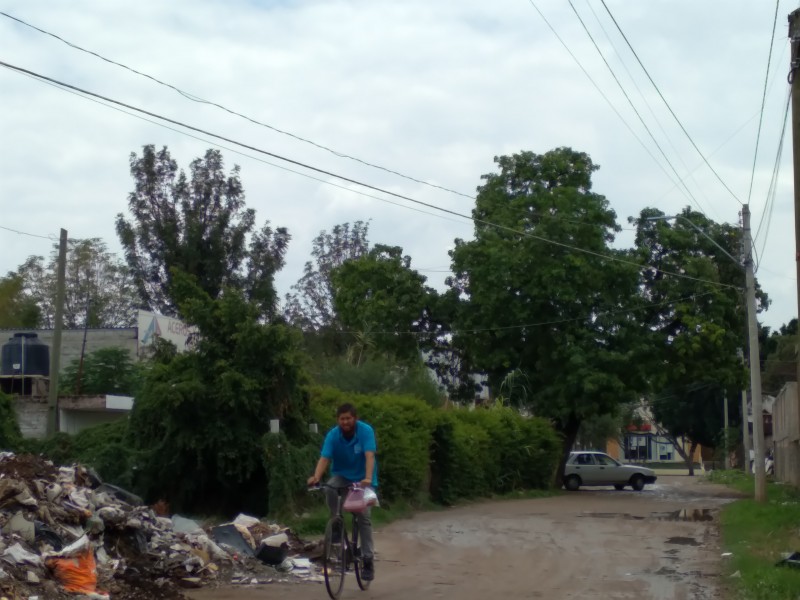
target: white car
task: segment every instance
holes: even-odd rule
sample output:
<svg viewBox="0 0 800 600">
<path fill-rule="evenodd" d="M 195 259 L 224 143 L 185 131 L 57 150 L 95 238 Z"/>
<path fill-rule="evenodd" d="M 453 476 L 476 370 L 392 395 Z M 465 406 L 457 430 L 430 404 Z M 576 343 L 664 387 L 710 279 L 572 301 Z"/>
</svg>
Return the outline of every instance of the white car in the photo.
<svg viewBox="0 0 800 600">
<path fill-rule="evenodd" d="M 600 486 L 613 485 L 615 489 L 620 490 L 629 485 L 636 491 L 641 491 L 645 485 L 654 483 L 657 479 L 654 470 L 642 466 L 623 464 L 604 453 L 595 451 L 577 451 L 571 452 L 565 467 L 563 482 L 567 490 L 574 491 L 583 486 Z"/>
</svg>

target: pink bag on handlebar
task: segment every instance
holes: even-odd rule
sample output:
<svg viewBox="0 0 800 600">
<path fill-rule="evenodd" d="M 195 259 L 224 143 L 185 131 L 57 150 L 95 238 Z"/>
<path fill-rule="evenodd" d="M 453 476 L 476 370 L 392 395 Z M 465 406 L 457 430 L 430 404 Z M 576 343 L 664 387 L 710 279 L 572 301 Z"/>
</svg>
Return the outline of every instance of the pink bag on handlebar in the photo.
<svg viewBox="0 0 800 600">
<path fill-rule="evenodd" d="M 357 487 L 349 490 L 343 505 L 343 510 L 348 512 L 359 513 L 363 513 L 368 507 L 368 503 L 364 493 L 365 491 L 363 488 Z"/>
</svg>

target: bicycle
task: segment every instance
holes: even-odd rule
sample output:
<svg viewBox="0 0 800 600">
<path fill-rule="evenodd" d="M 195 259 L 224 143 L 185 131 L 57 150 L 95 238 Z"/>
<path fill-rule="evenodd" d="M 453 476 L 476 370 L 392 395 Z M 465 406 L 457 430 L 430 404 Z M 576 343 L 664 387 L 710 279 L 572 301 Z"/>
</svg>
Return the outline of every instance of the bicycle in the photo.
<svg viewBox="0 0 800 600">
<path fill-rule="evenodd" d="M 357 514 L 352 512 L 352 539 L 348 535 L 343 508 L 344 500 L 348 491 L 358 487 L 358 483 L 342 487 L 331 486 L 325 482 L 309 488 L 309 490 L 319 490 L 326 488 L 336 491 L 338 499 L 336 512 L 328 521 L 326 526 L 322 561 L 325 582 L 328 593 L 332 600 L 338 600 L 343 589 L 345 575 L 352 563 L 357 583 L 361 591 L 366 591 L 370 585 L 370 581 L 363 578 L 364 559 L 361 555 L 361 549 L 358 543 L 358 529 L 356 521 Z M 339 532 L 338 540 L 334 539 L 337 531 Z"/>
</svg>

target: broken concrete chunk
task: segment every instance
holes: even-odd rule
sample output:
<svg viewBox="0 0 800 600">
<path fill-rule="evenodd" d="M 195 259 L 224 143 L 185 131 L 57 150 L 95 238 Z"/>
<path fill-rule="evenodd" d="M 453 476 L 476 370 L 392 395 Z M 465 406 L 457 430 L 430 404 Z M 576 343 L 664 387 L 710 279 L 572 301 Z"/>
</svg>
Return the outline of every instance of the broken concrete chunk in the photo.
<svg viewBox="0 0 800 600">
<path fill-rule="evenodd" d="M 186 518 L 176 514 L 172 517 L 171 522 L 173 528 L 176 533 L 193 534 L 202 534 L 203 530 L 197 522 L 188 518 Z"/>
<path fill-rule="evenodd" d="M 3 533 L 8 534 L 16 534 L 29 543 L 33 543 L 35 538 L 35 523 L 26 519 L 22 511 L 18 511 L 6 524 L 3 528 Z"/>
<path fill-rule="evenodd" d="M 260 523 L 260 521 L 258 518 L 243 514 L 239 514 L 233 522 L 234 525 L 239 525 L 243 526 L 248 529 Z"/>
</svg>

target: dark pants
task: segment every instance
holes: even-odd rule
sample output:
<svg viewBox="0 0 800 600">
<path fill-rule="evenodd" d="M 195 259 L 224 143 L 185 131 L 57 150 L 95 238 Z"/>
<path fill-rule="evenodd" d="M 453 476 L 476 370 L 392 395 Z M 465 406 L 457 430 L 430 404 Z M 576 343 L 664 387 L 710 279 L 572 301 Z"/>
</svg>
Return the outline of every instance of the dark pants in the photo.
<svg viewBox="0 0 800 600">
<path fill-rule="evenodd" d="M 371 515 L 371 508 L 367 508 L 365 512 L 361 513 L 356 513 L 356 524 L 358 531 L 362 556 L 367 559 L 372 559 L 374 555 L 374 548 L 372 532 Z M 329 488 L 325 488 L 328 506 L 332 515 L 335 514 L 338 507 L 338 492 Z M 338 475 L 333 477 L 328 481 L 328 485 L 339 488 L 349 486 L 352 482 Z"/>
</svg>

